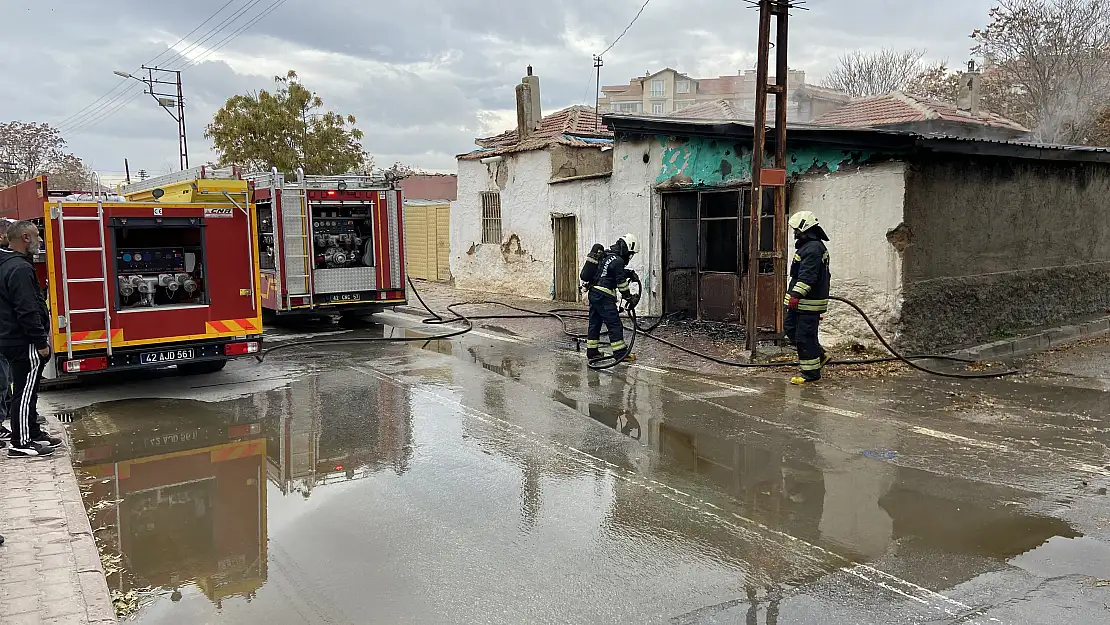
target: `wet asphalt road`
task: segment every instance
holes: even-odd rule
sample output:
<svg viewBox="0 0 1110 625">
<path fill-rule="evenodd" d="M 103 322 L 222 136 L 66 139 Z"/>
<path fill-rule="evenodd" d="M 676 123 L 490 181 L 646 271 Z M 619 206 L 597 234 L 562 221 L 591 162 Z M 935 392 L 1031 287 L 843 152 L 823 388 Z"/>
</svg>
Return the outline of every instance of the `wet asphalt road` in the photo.
<svg viewBox="0 0 1110 625">
<path fill-rule="evenodd" d="M 1075 382 L 1066 362 L 1033 379 L 973 383 L 944 381 L 854 382 L 798 390 L 773 379 L 709 377 L 639 365 L 612 374 L 589 372 L 582 357 L 483 332 L 451 342 L 340 345 L 274 354 L 265 364 L 237 361 L 220 374 L 189 378 L 169 374 L 44 394 L 43 405 L 69 413 L 73 455 L 102 552 L 119 564 L 108 580 L 112 589 L 141 591 L 140 623 L 677 623 L 831 624 L 1002 623 L 1110 623 L 1110 399 L 1098 377 Z M 392 323 L 347 334 L 369 336 L 420 331 L 399 316 Z"/>
</svg>

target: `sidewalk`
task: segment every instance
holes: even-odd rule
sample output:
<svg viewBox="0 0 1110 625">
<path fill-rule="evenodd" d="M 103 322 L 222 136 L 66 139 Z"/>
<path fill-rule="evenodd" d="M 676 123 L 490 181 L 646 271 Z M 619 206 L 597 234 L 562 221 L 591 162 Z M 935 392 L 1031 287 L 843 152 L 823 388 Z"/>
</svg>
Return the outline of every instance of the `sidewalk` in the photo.
<svg viewBox="0 0 1110 625">
<path fill-rule="evenodd" d="M 78 625 L 115 623 L 116 619 L 99 555 L 70 460 L 68 442 L 51 457 L 39 459 L 8 459 L 5 451 L 0 451 L 0 534 L 7 540 L 0 548 L 0 625 L 24 625 L 53 623 Z M 66 439 L 62 425 L 50 416 L 48 426 L 52 433 Z"/>
</svg>

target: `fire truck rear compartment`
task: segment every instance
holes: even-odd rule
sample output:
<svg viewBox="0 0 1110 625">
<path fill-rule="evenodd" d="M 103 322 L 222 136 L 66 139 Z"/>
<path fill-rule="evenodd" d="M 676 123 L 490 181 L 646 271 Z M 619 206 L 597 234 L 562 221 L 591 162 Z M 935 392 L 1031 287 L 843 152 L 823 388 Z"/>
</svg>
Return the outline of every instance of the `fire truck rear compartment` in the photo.
<svg viewBox="0 0 1110 625">
<path fill-rule="evenodd" d="M 116 310 L 124 311 L 176 306 L 205 305 L 209 303 L 209 294 L 207 289 L 204 236 L 200 220 L 193 218 L 167 218 L 159 221 L 140 219 L 113 219 L 111 224 L 115 267 L 115 288 Z"/>
</svg>

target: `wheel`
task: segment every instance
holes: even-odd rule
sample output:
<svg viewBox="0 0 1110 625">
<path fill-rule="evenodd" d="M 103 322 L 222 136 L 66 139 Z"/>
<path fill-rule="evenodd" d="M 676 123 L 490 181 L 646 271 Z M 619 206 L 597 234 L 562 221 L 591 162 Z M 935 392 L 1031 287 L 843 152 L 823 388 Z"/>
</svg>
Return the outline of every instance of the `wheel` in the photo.
<svg viewBox="0 0 1110 625">
<path fill-rule="evenodd" d="M 185 375 L 198 375 L 214 373 L 222 370 L 227 365 L 227 360 L 204 361 L 206 362 L 181 364 L 177 366 L 179 371 Z"/>
</svg>

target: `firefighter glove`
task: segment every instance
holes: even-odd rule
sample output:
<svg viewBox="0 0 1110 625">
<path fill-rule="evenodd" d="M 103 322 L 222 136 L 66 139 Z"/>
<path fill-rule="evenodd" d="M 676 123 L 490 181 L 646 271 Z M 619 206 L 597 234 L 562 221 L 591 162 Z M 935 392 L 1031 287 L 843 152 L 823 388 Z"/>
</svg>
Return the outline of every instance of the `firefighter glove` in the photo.
<svg viewBox="0 0 1110 625">
<path fill-rule="evenodd" d="M 800 300 L 798 297 L 792 295 L 789 300 L 788 307 L 789 309 L 794 310 L 799 306 Z"/>
</svg>

